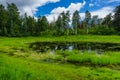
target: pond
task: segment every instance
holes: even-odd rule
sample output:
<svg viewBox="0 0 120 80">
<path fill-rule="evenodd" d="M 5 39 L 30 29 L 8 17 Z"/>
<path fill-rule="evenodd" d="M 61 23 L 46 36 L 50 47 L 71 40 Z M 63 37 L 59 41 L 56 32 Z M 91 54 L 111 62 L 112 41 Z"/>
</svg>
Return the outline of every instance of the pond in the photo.
<svg viewBox="0 0 120 80">
<path fill-rule="evenodd" d="M 120 51 L 120 42 L 119 44 L 117 43 L 104 43 L 90 42 L 32 42 L 34 43 L 30 43 L 29 48 L 30 48 L 35 51 L 39 53 L 45 52 L 49 51 L 53 53 L 58 50 L 63 50 L 61 51 L 67 50 L 71 50 L 69 51 L 76 50 L 85 51 L 92 52 L 90 51 L 95 51 L 99 54 L 105 51 Z"/>
</svg>

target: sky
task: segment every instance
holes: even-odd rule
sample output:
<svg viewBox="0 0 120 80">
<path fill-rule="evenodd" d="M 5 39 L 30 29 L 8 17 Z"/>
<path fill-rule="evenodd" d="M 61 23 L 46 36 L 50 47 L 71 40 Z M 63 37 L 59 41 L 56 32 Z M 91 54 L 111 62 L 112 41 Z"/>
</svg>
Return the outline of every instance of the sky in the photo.
<svg viewBox="0 0 120 80">
<path fill-rule="evenodd" d="M 65 12 L 69 10 L 70 11 L 70 15 L 72 15 L 74 11 L 78 10 L 82 20 L 83 19 L 84 19 L 86 9 L 90 11 L 92 16 L 94 15 L 98 15 L 99 18 L 103 18 L 110 13 L 113 12 L 114 8 L 119 5 L 120 5 L 120 0 L 0 0 L 0 4 L 3 4 L 6 8 L 7 4 L 5 3 L 15 3 L 17 6 L 19 10 L 21 16 L 22 15 L 25 13 L 26 13 L 30 16 L 35 16 L 37 18 L 39 16 L 46 16 L 49 22 L 51 22 L 57 19 L 58 15 L 62 12 L 65 11 Z"/>
</svg>

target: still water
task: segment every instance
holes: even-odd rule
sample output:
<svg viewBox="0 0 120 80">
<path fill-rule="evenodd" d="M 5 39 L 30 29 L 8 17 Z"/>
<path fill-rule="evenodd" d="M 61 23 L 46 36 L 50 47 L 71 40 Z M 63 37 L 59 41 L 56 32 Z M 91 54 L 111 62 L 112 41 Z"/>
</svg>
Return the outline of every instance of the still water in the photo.
<svg viewBox="0 0 120 80">
<path fill-rule="evenodd" d="M 72 51 L 73 50 L 88 51 L 89 52 L 94 51 L 98 51 L 98 53 L 106 51 L 120 51 L 120 44 L 116 43 L 103 43 L 89 42 L 32 42 L 34 43 L 30 43 L 29 48 L 30 48 L 35 51 L 39 53 L 40 52 L 48 52 L 46 51 L 55 52 L 57 50 L 68 50 Z"/>
</svg>

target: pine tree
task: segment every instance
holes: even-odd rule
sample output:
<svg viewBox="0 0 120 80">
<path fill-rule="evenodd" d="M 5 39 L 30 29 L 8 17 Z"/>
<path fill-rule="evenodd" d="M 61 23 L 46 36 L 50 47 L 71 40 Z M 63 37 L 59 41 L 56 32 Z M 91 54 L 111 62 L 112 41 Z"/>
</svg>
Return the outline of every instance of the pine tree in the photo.
<svg viewBox="0 0 120 80">
<path fill-rule="evenodd" d="M 39 16 L 36 24 L 35 32 L 36 36 L 39 36 L 41 31 L 40 28 L 42 26 L 41 23 L 41 18 L 42 20 L 41 16 Z"/>
<path fill-rule="evenodd" d="M 99 23 L 98 21 L 99 19 L 98 20 L 98 15 L 94 15 L 92 18 L 91 25 L 93 27 Z"/>
<path fill-rule="evenodd" d="M 7 24 L 7 28 L 8 34 L 11 34 L 8 36 L 18 36 L 20 34 L 20 30 L 19 32 L 20 28 L 21 22 L 19 14 L 19 11 L 17 7 L 14 3 L 10 3 L 12 4 L 8 4 L 7 9 L 7 16 L 8 14 L 7 19 L 8 17 Z"/>
<path fill-rule="evenodd" d="M 76 36 L 78 32 L 78 28 L 80 25 L 80 16 L 78 11 L 77 10 L 73 13 L 72 22 L 73 27 L 74 31 L 74 33 Z"/>
<path fill-rule="evenodd" d="M 28 36 L 28 28 L 27 19 L 28 21 L 27 13 L 25 13 L 22 19 L 21 27 L 20 32 L 22 36 Z"/>
<path fill-rule="evenodd" d="M 118 32 L 120 32 L 120 5 L 118 6 L 114 9 L 114 13 L 115 12 L 113 19 L 114 17 L 113 21 L 113 25 Z"/>
<path fill-rule="evenodd" d="M 58 19 L 56 21 L 56 27 L 57 35 L 64 35 L 64 34 L 68 35 L 69 33 L 69 25 L 68 24 L 70 20 L 70 18 L 69 20 L 70 15 L 68 10 L 65 14 L 64 10 L 58 17 Z"/>
<path fill-rule="evenodd" d="M 41 25 L 40 30 L 43 31 L 47 30 L 48 24 L 48 22 L 46 16 L 42 16 L 41 19 Z"/>
<path fill-rule="evenodd" d="M 89 33 L 89 29 L 91 25 L 91 13 L 87 10 L 85 13 L 85 17 L 84 21 L 87 29 L 87 35 Z"/>
<path fill-rule="evenodd" d="M 61 35 L 61 33 L 62 27 L 61 29 L 62 23 L 62 19 L 61 15 L 59 15 L 57 21 L 56 22 L 56 26 L 55 24 L 56 28 L 56 35 Z"/>
<path fill-rule="evenodd" d="M 111 13 L 107 15 L 104 19 L 102 23 L 104 25 L 106 25 L 110 27 L 111 26 L 112 18 Z"/>
<path fill-rule="evenodd" d="M 29 16 L 27 19 L 28 32 L 28 35 L 33 36 L 35 33 L 35 27 L 36 23 L 34 17 Z"/>
<path fill-rule="evenodd" d="M 7 14 L 5 13 L 7 13 L 3 5 L 0 5 L 0 34 L 1 36 L 5 36 L 7 33 L 6 29 L 7 19 Z"/>
</svg>

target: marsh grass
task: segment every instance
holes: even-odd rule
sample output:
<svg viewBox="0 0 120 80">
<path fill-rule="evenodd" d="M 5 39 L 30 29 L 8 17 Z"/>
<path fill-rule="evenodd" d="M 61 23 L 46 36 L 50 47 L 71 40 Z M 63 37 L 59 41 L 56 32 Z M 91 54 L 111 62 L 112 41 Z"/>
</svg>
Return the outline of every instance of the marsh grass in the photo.
<svg viewBox="0 0 120 80">
<path fill-rule="evenodd" d="M 52 42 L 56 41 L 61 42 L 65 41 L 68 42 L 92 42 L 111 43 L 120 43 L 120 37 L 118 36 L 98 36 L 84 35 L 80 35 L 78 36 L 72 36 L 64 37 L 66 36 L 56 37 L 30 37 L 12 38 L 0 37 L 0 80 L 106 80 L 120 80 L 120 73 L 119 69 L 120 65 L 120 52 L 106 52 L 103 54 L 97 55 L 94 51 L 90 53 L 86 52 L 88 51 L 82 52 L 76 50 L 72 51 L 57 51 L 54 55 L 48 54 L 50 53 L 39 54 L 32 51 L 27 47 L 29 47 L 29 43 L 38 41 L 41 42 Z M 55 60 L 55 63 L 46 63 L 40 61 L 42 60 L 46 60 L 49 59 Z M 67 62 L 64 64 L 59 63 L 60 60 L 60 62 L 65 58 L 67 58 Z M 111 65 L 115 68 L 109 68 L 109 67 L 107 67 Z M 74 65 L 75 63 L 79 64 L 79 66 Z M 91 65 L 95 65 L 97 67 L 92 67 Z M 85 64 L 89 64 L 87 66 L 83 65 Z"/>
<path fill-rule="evenodd" d="M 41 53 L 37 53 L 33 51 L 27 52 L 20 52 L 8 53 L 8 55 L 13 56 L 17 58 L 24 58 L 29 60 L 33 60 L 39 62 L 43 61 L 44 62 L 57 63 L 62 62 L 62 63 L 66 62 L 64 63 L 68 62 L 66 63 L 76 64 L 80 66 L 86 65 L 88 66 L 99 67 L 103 66 L 108 67 L 112 66 L 113 67 L 120 66 L 120 52 L 114 52 L 116 51 L 111 52 L 110 50 L 108 53 L 108 51 L 101 54 L 96 54 L 96 52 L 94 51 L 89 52 L 87 51 L 82 52 L 78 50 L 75 50 L 71 51 L 67 50 L 63 51 L 59 50 L 57 51 L 53 54 L 48 53 L 50 52 Z"/>
<path fill-rule="evenodd" d="M 103 66 L 116 65 L 120 65 L 120 52 L 105 52 L 102 54 L 96 54 L 95 51 L 90 52 L 86 51 L 85 52 L 75 51 L 59 51 L 55 54 L 59 54 L 61 55 L 56 57 L 57 60 L 61 60 L 65 57 L 63 56 L 66 55 L 67 61 L 68 62 L 73 64 L 77 64 L 76 63 L 80 65 L 87 64 L 89 65 L 87 66 L 91 65 L 98 66 Z"/>
<path fill-rule="evenodd" d="M 11 56 L 3 55 L 4 54 L 0 55 L 0 80 L 91 80 L 89 79 L 94 80 L 103 80 L 105 79 L 110 80 L 114 80 L 118 79 L 119 80 L 120 78 L 120 71 L 114 70 L 112 70 L 108 68 L 98 68 L 84 67 L 80 67 L 64 64 L 65 65 L 61 64 L 62 65 L 58 64 L 55 64 L 41 63 L 36 62 L 21 58 L 9 57 Z"/>
</svg>

